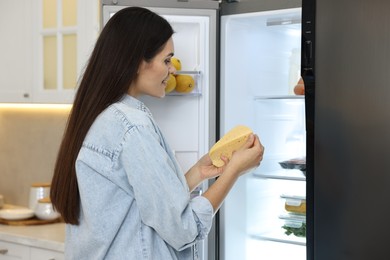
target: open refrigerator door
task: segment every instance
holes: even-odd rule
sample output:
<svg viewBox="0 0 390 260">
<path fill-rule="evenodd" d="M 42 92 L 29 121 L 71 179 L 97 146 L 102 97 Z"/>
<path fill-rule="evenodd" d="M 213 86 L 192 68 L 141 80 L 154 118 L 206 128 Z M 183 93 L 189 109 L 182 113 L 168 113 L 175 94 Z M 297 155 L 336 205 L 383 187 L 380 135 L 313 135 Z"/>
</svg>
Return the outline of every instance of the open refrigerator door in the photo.
<svg viewBox="0 0 390 260">
<path fill-rule="evenodd" d="M 265 148 L 264 158 L 260 166 L 240 178 L 225 201 L 220 213 L 221 237 L 221 259 L 260 259 L 281 260 L 288 259 L 301 260 L 306 259 L 306 242 L 305 233 L 306 219 L 305 198 L 306 194 L 305 169 L 306 142 L 305 137 L 305 108 L 304 95 L 297 93 L 294 89 L 300 77 L 301 19 L 301 8 L 290 8 L 285 9 L 227 15 L 221 17 L 221 136 L 235 126 L 241 124 L 247 125 L 258 135 Z"/>
<path fill-rule="evenodd" d="M 149 1 L 147 7 L 143 1 L 120 1 L 113 5 L 111 1 L 102 1 L 103 25 L 120 9 L 130 6 L 142 6 L 151 10 L 164 17 L 172 26 L 175 32 L 173 36 L 174 48 L 174 57 L 180 60 L 181 68 L 175 77 L 178 84 L 178 76 L 183 75 L 192 79 L 195 85 L 190 91 L 178 91 L 178 85 L 163 98 L 142 97 L 141 99 L 150 110 L 171 147 L 184 173 L 204 155 L 215 141 L 216 114 L 216 54 L 216 31 L 217 3 L 198 4 L 198 9 L 193 8 L 193 3 L 179 3 L 175 1 L 167 1 L 162 3 L 158 1 Z M 198 253 L 202 259 L 208 259 L 208 239 L 198 243 Z M 208 182 L 204 182 L 191 194 L 195 196 L 200 195 L 208 186 Z"/>
</svg>

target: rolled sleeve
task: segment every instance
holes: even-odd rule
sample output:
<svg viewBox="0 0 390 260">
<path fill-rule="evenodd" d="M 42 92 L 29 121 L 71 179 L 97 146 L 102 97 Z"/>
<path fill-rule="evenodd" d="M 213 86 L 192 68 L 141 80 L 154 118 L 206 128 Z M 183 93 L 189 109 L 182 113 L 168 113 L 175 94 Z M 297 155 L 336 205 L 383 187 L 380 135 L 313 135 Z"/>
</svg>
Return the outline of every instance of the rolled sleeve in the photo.
<svg viewBox="0 0 390 260">
<path fill-rule="evenodd" d="M 195 217 L 199 233 L 198 238 L 199 240 L 206 238 L 208 234 L 210 231 L 212 224 L 213 208 L 209 200 L 202 196 L 198 196 L 198 197 L 193 198 L 190 203 Z"/>
</svg>

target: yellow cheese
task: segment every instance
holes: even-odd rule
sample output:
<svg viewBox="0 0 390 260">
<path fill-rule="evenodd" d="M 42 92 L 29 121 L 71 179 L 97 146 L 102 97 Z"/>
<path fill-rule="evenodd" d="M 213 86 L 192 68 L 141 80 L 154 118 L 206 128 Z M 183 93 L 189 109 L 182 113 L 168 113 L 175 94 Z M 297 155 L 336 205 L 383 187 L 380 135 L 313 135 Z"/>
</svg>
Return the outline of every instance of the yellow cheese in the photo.
<svg viewBox="0 0 390 260">
<path fill-rule="evenodd" d="M 253 132 L 251 129 L 245 126 L 239 125 L 232 129 L 227 133 L 210 149 L 209 154 L 210 157 L 214 166 L 219 167 L 223 166 L 224 162 L 220 159 L 221 155 L 225 156 L 230 160 L 233 152 L 239 149 L 244 145 L 248 138 Z"/>
</svg>

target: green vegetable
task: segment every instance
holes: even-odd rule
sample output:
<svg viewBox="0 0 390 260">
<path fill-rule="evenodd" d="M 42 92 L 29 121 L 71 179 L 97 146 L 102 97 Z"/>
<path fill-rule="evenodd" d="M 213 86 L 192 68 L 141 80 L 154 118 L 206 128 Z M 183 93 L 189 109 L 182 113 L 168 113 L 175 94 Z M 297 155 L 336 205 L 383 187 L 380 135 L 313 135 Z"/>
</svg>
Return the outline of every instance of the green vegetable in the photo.
<svg viewBox="0 0 390 260">
<path fill-rule="evenodd" d="M 306 237 L 306 223 L 302 223 L 302 226 L 299 228 L 291 227 L 284 225 L 281 227 L 284 228 L 286 230 L 285 233 L 286 235 L 290 235 L 292 234 L 298 237 Z"/>
</svg>

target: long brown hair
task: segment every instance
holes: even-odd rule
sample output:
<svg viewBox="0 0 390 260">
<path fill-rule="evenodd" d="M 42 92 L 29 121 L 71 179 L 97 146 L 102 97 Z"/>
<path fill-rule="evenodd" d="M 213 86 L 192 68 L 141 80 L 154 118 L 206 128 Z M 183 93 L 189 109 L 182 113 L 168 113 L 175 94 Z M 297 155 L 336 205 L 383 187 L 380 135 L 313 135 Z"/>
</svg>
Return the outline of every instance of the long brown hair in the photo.
<svg viewBox="0 0 390 260">
<path fill-rule="evenodd" d="M 75 167 L 75 162 L 87 132 L 98 115 L 110 105 L 114 103 L 127 93 L 131 82 L 135 79 L 138 68 L 142 60 L 149 61 L 162 50 L 166 43 L 173 33 L 173 29 L 165 19 L 147 9 L 136 7 L 128 7 L 117 12 L 108 22 L 103 29 L 98 39 L 78 88 L 71 112 L 68 119 L 67 125 L 58 154 L 52 181 L 50 196 L 55 209 L 61 214 L 66 223 L 79 224 L 80 199 Z"/>
</svg>

